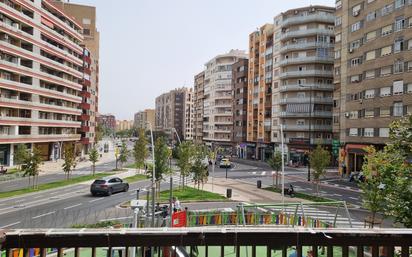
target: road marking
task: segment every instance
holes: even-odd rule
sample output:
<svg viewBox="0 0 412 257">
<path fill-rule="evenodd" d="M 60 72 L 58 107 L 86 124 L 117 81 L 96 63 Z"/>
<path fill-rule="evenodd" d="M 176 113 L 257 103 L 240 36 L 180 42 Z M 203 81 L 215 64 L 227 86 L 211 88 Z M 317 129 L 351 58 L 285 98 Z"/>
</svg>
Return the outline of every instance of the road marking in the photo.
<svg viewBox="0 0 412 257">
<path fill-rule="evenodd" d="M 253 172 L 251 173 L 255 175 L 256 175 L 256 171 L 255 171 Z"/>
<path fill-rule="evenodd" d="M 103 219 L 99 221 L 101 222 L 110 221 L 117 220 L 121 220 L 133 218 L 133 216 L 124 216 L 126 217 L 121 217 L 115 218 Z"/>
<path fill-rule="evenodd" d="M 261 176 L 265 176 L 266 174 L 266 172 L 264 170 L 261 174 Z"/>
<path fill-rule="evenodd" d="M 332 194 L 335 196 L 342 197 L 342 195 L 340 194 Z"/>
<path fill-rule="evenodd" d="M 17 222 L 3 226 L 4 227 L 0 227 L 2 229 L 16 225 L 22 223 L 19 221 Z"/>
<path fill-rule="evenodd" d="M 103 200 L 103 198 L 99 198 L 89 201 L 89 203 L 95 202 L 101 200 Z"/>
<path fill-rule="evenodd" d="M 349 197 L 350 199 L 355 200 L 359 200 L 359 198 L 355 197 Z"/>
<path fill-rule="evenodd" d="M 49 212 L 44 214 L 33 217 L 32 218 L 32 219 L 36 219 L 42 217 L 56 213 L 55 212 L 54 210 L 53 212 Z"/>
<path fill-rule="evenodd" d="M 77 207 L 78 206 L 83 205 L 80 203 L 75 205 L 69 206 L 64 208 L 64 210 L 66 210 Z"/>
</svg>

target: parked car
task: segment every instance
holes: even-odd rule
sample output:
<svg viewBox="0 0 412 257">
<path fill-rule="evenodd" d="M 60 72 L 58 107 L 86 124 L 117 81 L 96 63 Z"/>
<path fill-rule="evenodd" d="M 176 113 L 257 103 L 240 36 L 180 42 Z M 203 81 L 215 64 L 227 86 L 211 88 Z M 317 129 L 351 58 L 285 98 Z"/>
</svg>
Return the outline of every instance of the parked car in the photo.
<svg viewBox="0 0 412 257">
<path fill-rule="evenodd" d="M 117 177 L 107 177 L 109 178 L 104 178 L 95 180 L 92 184 L 90 189 L 91 195 L 95 196 L 99 194 L 111 195 L 112 193 L 121 192 L 127 192 L 129 188 L 129 184 L 121 179 Z"/>
<path fill-rule="evenodd" d="M 222 168 L 231 168 L 232 165 L 229 159 L 225 158 L 223 160 L 222 158 L 219 164 L 219 167 Z"/>
</svg>

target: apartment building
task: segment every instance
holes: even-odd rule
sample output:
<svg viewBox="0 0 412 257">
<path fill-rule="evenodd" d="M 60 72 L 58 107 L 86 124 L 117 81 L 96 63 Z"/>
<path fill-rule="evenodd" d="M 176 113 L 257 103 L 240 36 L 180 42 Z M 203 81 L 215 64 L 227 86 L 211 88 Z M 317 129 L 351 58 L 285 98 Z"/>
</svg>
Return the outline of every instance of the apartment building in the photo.
<svg viewBox="0 0 412 257">
<path fill-rule="evenodd" d="M 141 128 L 145 130 L 147 130 L 150 128 L 149 125 L 150 123 L 153 128 L 155 127 L 155 109 L 144 109 L 146 110 L 135 113 L 134 118 L 134 126 L 137 128 Z"/>
<path fill-rule="evenodd" d="M 272 95 L 273 58 L 273 35 L 274 24 L 266 24 L 258 30 L 249 35 L 249 73 L 248 88 L 247 92 L 248 96 L 247 111 L 247 126 L 248 156 L 255 159 L 264 160 L 272 155 L 273 149 L 271 142 Z"/>
<path fill-rule="evenodd" d="M 67 141 L 73 143 L 81 139 L 78 130 L 81 126 L 79 119 L 82 112 L 79 108 L 82 99 L 80 95 L 83 87 L 82 83 L 84 75 L 83 66 L 82 27 L 74 19 L 62 12 L 49 1 L 43 0 L 26 1 L 4 0 L 0 2 L 0 138 L 0 163 L 4 165 L 13 165 L 13 156 L 17 144 L 24 144 L 39 149 L 44 160 L 57 159 L 61 157 L 62 150 Z"/>
<path fill-rule="evenodd" d="M 194 111 L 193 126 L 193 139 L 194 143 L 199 144 L 203 143 L 203 115 L 204 93 L 204 79 L 205 75 L 203 70 L 202 72 L 201 72 L 194 77 L 194 84 L 193 107 Z"/>
<path fill-rule="evenodd" d="M 187 140 L 193 140 L 193 126 L 194 116 L 193 97 L 194 93 L 192 88 L 190 88 L 186 91 L 185 95 L 184 104 L 184 113 L 185 111 L 183 134 L 184 132 L 184 139 Z"/>
<path fill-rule="evenodd" d="M 295 163 L 307 165 L 308 161 L 308 155 L 311 149 L 320 144 L 330 150 L 332 138 L 333 78 L 334 53 L 333 48 L 335 40 L 334 27 L 334 8 L 322 6 L 310 6 L 301 8 L 288 10 L 274 18 L 275 29 L 274 66 L 273 74 L 274 78 L 273 87 L 276 91 L 273 101 L 273 113 L 277 115 L 272 122 L 283 126 L 285 142 L 288 148 L 289 158 Z M 280 133 L 278 125 L 272 136 L 275 142 L 280 142 Z"/>
<path fill-rule="evenodd" d="M 203 142 L 212 148 L 219 147 L 226 149 L 226 152 L 231 153 L 233 145 L 232 143 L 233 123 L 233 111 L 232 76 L 232 65 L 241 58 L 248 58 L 244 51 L 236 50 L 232 50 L 227 53 L 219 55 L 215 57 L 206 63 L 204 81 L 203 128 Z"/>
<path fill-rule="evenodd" d="M 103 129 L 109 132 L 109 133 L 113 133 L 116 129 L 116 118 L 114 115 L 110 114 L 98 114 L 97 117 L 97 125 L 98 125 Z"/>
<path fill-rule="evenodd" d="M 240 158 L 247 158 L 247 146 L 246 135 L 247 131 L 246 127 L 247 121 L 247 103 L 248 81 L 248 59 L 244 59 L 240 59 L 232 65 L 232 76 L 233 98 L 233 130 L 232 141 L 234 145 L 236 151 L 236 155 Z"/>
<path fill-rule="evenodd" d="M 99 43 L 100 35 L 96 26 L 96 7 L 70 3 L 67 1 L 56 1 L 52 2 L 63 12 L 71 17 L 82 26 L 83 44 L 85 48 L 84 71 L 83 86 L 81 94 L 82 100 L 81 109 L 82 107 L 81 123 L 80 134 L 84 153 L 87 153 L 90 148 L 95 142 L 96 116 L 98 109 L 99 79 Z"/>
<path fill-rule="evenodd" d="M 412 58 L 412 1 L 406 0 L 397 0 L 393 1 L 385 0 L 371 0 L 351 1 L 336 1 L 336 12 L 335 29 L 336 33 L 335 56 L 335 84 L 333 118 L 333 130 L 335 138 L 340 141 L 341 148 L 340 155 L 340 162 L 346 164 L 348 171 L 360 171 L 362 166 L 365 146 L 372 145 L 381 149 L 388 141 L 389 125 L 392 121 L 412 112 Z"/>
<path fill-rule="evenodd" d="M 134 121 L 124 120 L 117 120 L 116 123 L 116 129 L 117 133 L 118 131 L 131 130 L 129 129 L 133 128 Z"/>
<path fill-rule="evenodd" d="M 157 97 L 155 103 L 155 126 L 156 130 L 166 132 L 170 134 L 171 138 L 183 140 L 187 136 L 185 132 L 186 124 L 186 106 L 187 98 L 188 94 L 192 94 L 191 89 L 183 87 L 176 89 L 172 90 Z M 176 138 L 176 132 L 179 138 Z M 191 111 L 193 115 L 193 111 Z"/>
</svg>

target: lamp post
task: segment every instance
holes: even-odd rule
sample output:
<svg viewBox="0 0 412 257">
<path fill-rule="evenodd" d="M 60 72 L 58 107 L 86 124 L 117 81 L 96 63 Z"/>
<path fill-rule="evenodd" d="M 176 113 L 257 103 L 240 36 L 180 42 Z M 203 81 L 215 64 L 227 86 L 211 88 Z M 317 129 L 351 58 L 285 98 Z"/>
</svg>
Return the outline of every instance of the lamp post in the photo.
<svg viewBox="0 0 412 257">
<path fill-rule="evenodd" d="M 282 157 L 281 161 L 282 175 L 282 208 L 284 208 L 284 176 L 284 141 L 283 128 L 283 124 L 280 124 L 281 138 L 281 153 Z"/>
<path fill-rule="evenodd" d="M 152 168 L 152 206 L 152 213 L 151 226 L 154 227 L 155 219 L 155 179 L 155 158 L 154 147 L 153 131 L 151 123 L 147 122 L 148 126 L 150 130 L 151 135 L 152 153 L 152 159 L 153 163 Z"/>
<path fill-rule="evenodd" d="M 308 88 L 310 89 L 309 102 L 309 130 L 308 128 L 309 134 L 309 152 L 310 154 L 311 146 L 311 141 L 312 123 L 312 95 L 313 85 L 308 86 L 300 85 L 299 86 L 299 87 L 304 88 Z M 309 181 L 311 180 L 310 175 L 310 162 L 308 159 L 307 181 Z M 309 159 L 309 156 L 308 157 Z"/>
</svg>

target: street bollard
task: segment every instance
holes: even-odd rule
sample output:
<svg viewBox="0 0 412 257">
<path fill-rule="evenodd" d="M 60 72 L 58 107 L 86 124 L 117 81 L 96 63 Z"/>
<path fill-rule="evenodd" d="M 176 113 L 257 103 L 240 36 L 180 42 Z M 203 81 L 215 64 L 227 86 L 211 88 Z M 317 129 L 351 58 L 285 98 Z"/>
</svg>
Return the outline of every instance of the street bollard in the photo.
<svg viewBox="0 0 412 257">
<path fill-rule="evenodd" d="M 228 188 L 226 192 L 226 196 L 227 198 L 231 198 L 232 196 L 232 189 L 230 189 Z"/>
<path fill-rule="evenodd" d="M 262 186 L 262 181 L 261 180 L 257 180 L 257 188 L 261 188 Z"/>
<path fill-rule="evenodd" d="M 139 200 L 139 197 L 140 189 L 139 187 L 136 191 L 136 200 Z"/>
</svg>

